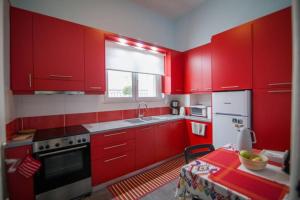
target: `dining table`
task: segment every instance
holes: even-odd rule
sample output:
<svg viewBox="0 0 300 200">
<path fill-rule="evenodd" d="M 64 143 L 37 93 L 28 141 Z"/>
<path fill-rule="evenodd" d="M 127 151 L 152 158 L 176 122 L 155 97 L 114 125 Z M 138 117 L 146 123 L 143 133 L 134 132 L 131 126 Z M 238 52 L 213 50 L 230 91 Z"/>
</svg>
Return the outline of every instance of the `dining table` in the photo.
<svg viewBox="0 0 300 200">
<path fill-rule="evenodd" d="M 247 169 L 239 160 L 239 152 L 234 144 L 228 144 L 183 166 L 180 171 L 179 179 L 175 195 L 177 199 L 222 200 L 247 200 L 251 199 L 256 200 L 267 200 L 288 199 L 289 187 L 289 175 L 282 171 L 282 168 L 280 163 L 270 161 L 263 170 L 256 171 Z M 262 151 L 255 149 L 254 152 L 258 154 Z"/>
</svg>

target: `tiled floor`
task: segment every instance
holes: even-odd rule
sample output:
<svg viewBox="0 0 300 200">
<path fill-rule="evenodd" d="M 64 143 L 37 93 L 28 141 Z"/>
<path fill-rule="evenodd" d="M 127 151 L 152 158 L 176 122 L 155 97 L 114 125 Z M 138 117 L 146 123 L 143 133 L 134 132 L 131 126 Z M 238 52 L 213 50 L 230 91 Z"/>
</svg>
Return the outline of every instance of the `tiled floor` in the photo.
<svg viewBox="0 0 300 200">
<path fill-rule="evenodd" d="M 175 200 L 175 194 L 177 183 L 177 179 L 159 188 L 151 193 L 150 193 L 142 198 L 140 199 L 143 200 Z M 86 198 L 85 200 L 110 200 L 112 199 L 112 195 L 111 194 L 107 189 L 103 189 L 92 194 L 91 196 Z"/>
</svg>

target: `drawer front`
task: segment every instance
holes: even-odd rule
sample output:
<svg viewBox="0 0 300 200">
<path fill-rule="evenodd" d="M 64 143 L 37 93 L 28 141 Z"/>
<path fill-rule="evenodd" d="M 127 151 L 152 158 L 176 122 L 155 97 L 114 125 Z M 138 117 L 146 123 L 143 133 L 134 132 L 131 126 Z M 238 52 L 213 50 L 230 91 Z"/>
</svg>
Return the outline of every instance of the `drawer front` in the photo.
<svg viewBox="0 0 300 200">
<path fill-rule="evenodd" d="M 134 151 L 129 151 L 120 154 L 114 157 L 109 159 L 105 159 L 93 160 L 92 163 L 92 182 L 93 186 L 97 185 L 104 182 L 108 181 L 126 174 L 133 171 L 135 168 L 135 166 Z"/>
<path fill-rule="evenodd" d="M 91 145 L 94 146 L 101 146 L 113 144 L 117 144 L 122 143 L 135 138 L 135 129 L 125 129 L 127 130 L 122 130 L 110 132 L 105 133 L 101 134 L 92 135 L 91 141 Z"/>
<path fill-rule="evenodd" d="M 96 145 L 91 147 L 91 158 L 92 160 L 107 159 L 113 158 L 119 154 L 129 151 L 134 150 L 135 148 L 135 140 L 130 140 L 126 141 L 117 143 L 110 144 L 106 144 L 102 146 Z"/>
</svg>

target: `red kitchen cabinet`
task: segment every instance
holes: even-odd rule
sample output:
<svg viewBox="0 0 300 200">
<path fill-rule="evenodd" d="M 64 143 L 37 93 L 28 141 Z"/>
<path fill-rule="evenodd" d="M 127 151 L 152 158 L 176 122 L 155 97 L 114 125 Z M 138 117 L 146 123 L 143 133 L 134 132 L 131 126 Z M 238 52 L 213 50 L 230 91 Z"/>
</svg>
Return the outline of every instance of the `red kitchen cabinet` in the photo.
<svg viewBox="0 0 300 200">
<path fill-rule="evenodd" d="M 135 155 L 136 165 L 136 169 L 140 169 L 152 164 L 156 161 L 155 158 L 155 139 L 154 141 L 155 126 L 150 126 L 146 127 L 136 128 L 136 150 Z"/>
<path fill-rule="evenodd" d="M 254 89 L 253 92 L 253 129 L 256 134 L 257 143 L 255 144 L 255 148 L 262 149 L 285 150 L 290 149 L 290 138 L 291 110 L 291 90 L 287 89 Z"/>
<path fill-rule="evenodd" d="M 209 122 L 194 121 L 190 120 L 186 120 L 187 134 L 187 142 L 189 146 L 193 145 L 202 144 L 212 144 L 212 124 Z M 201 123 L 206 125 L 205 135 L 203 136 L 196 135 L 192 133 L 192 122 Z"/>
<path fill-rule="evenodd" d="M 203 92 L 212 91 L 212 81 L 211 64 L 211 44 L 208 44 L 201 46 L 201 77 L 202 85 L 201 89 Z"/>
<path fill-rule="evenodd" d="M 167 122 L 166 123 L 162 123 L 157 125 L 155 128 L 156 128 L 155 133 L 155 143 L 156 161 L 161 161 L 166 159 L 171 156 L 172 142 L 172 136 L 171 123 Z"/>
<path fill-rule="evenodd" d="M 171 135 L 171 139 L 169 139 L 169 142 L 171 142 L 171 156 L 183 153 L 184 149 L 186 146 L 186 127 L 185 120 L 181 120 L 179 121 L 171 122 L 171 130 L 172 134 L 169 135 Z"/>
<path fill-rule="evenodd" d="M 11 88 L 14 93 L 32 93 L 33 89 L 33 42 L 32 44 L 33 37 L 32 28 L 33 26 L 32 21 L 33 17 L 32 13 L 16 8 L 11 7 L 10 12 L 10 43 L 11 53 L 10 57 L 11 67 Z"/>
<path fill-rule="evenodd" d="M 38 14 L 34 14 L 33 19 L 33 54 L 35 90 L 77 90 L 84 91 L 84 30 L 83 26 L 62 20 Z"/>
<path fill-rule="evenodd" d="M 107 159 L 92 160 L 92 185 L 95 186 L 101 183 L 114 179 L 131 172 L 135 169 L 135 155 L 134 151 L 127 151 L 129 152 L 124 152 Z"/>
<path fill-rule="evenodd" d="M 258 19 L 254 21 L 253 26 L 253 88 L 260 88 L 289 87 L 291 86 L 292 58 L 292 39 L 291 16 L 291 8 L 287 8 L 282 10 Z"/>
<path fill-rule="evenodd" d="M 252 27 L 251 23 L 248 23 L 229 30 L 213 36 L 212 39 L 212 77 L 213 89 L 214 91 L 231 90 L 252 89 Z"/>
<path fill-rule="evenodd" d="M 11 167 L 11 164 L 6 164 L 6 174 L 7 186 L 9 197 L 9 199 L 14 200 L 21 200 L 25 199 L 27 200 L 31 200 L 35 199 L 34 196 L 34 189 L 33 178 L 26 178 L 19 174 L 17 171 L 13 172 L 9 172 L 9 168 Z M 11 161 L 22 161 L 27 155 L 32 153 L 32 149 L 31 145 L 27 145 L 29 146 L 24 146 L 12 148 L 9 148 L 5 149 L 5 160 L 6 162 Z"/>
<path fill-rule="evenodd" d="M 84 51 L 85 73 L 85 91 L 88 93 L 104 93 L 105 91 L 105 44 L 104 33 L 103 31 L 91 28 L 86 28 L 85 31 L 84 43 L 85 45 Z"/>
<path fill-rule="evenodd" d="M 211 45 L 209 44 L 205 44 L 207 45 L 200 46 L 194 49 L 190 50 L 186 52 L 186 61 L 185 82 L 185 92 L 188 93 L 195 93 L 208 92 L 212 91 L 211 72 Z"/>
<path fill-rule="evenodd" d="M 186 52 L 185 57 L 185 92 L 188 93 L 196 93 L 200 91 L 201 91 L 202 83 L 200 76 L 202 72 L 201 69 L 201 47 L 196 47 L 198 48 L 195 48 Z"/>
<path fill-rule="evenodd" d="M 168 50 L 166 57 L 165 74 L 165 75 L 163 79 L 163 92 L 167 94 L 183 94 L 184 92 L 184 80 L 183 82 L 184 74 L 184 53 L 172 50 Z"/>
</svg>

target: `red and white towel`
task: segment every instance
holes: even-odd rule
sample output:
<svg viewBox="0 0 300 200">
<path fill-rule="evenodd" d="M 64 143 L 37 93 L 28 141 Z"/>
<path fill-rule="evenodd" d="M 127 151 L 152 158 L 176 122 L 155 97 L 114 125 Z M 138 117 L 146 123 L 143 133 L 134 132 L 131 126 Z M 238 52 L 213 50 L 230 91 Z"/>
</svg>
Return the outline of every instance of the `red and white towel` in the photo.
<svg viewBox="0 0 300 200">
<path fill-rule="evenodd" d="M 29 178 L 33 176 L 37 170 L 41 167 L 41 165 L 40 161 L 37 160 L 32 157 L 33 156 L 27 155 L 24 159 L 20 165 L 19 165 L 17 170 L 19 174 L 23 175 L 25 178 Z"/>
</svg>

